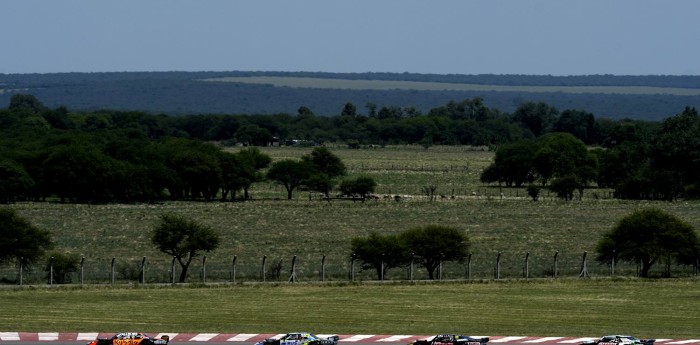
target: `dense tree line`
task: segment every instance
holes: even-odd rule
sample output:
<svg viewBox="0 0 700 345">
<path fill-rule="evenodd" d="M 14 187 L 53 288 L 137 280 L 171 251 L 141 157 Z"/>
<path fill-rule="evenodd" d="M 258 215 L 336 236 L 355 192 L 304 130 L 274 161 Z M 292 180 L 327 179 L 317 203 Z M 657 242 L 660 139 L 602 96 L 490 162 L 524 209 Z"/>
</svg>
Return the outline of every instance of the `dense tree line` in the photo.
<svg viewBox="0 0 700 345">
<path fill-rule="evenodd" d="M 667 199 L 700 196 L 698 154 L 700 123 L 696 109 L 690 108 L 659 123 L 627 120 L 616 121 L 597 118 L 591 113 L 578 110 L 559 110 L 545 103 L 525 102 L 510 114 L 487 106 L 481 98 L 451 101 L 424 114 L 415 108 L 383 107 L 370 103 L 364 105 L 366 116 L 350 101 L 339 107 L 337 116 L 316 116 L 309 107 L 299 106 L 297 114 L 257 115 L 204 115 L 172 116 L 120 111 L 73 112 L 64 107 L 48 108 L 32 95 L 16 94 L 7 109 L 0 110 L 0 200 L 7 202 L 19 199 L 42 200 L 50 196 L 73 202 L 147 202 L 168 198 L 181 200 L 227 198 L 235 199 L 240 191 L 246 199 L 250 185 L 268 178 L 286 184 L 275 176 L 261 173 L 272 162 L 254 146 L 278 144 L 346 143 L 351 147 L 373 144 L 482 145 L 497 148 L 495 163 L 484 172 L 483 181 L 515 186 L 534 184 L 556 189 L 559 195 L 571 200 L 574 191 L 593 185 L 614 189 L 617 197 Z M 288 186 L 289 193 L 300 185 L 327 195 L 344 171 L 324 171 L 307 164 L 301 167 L 308 176 L 294 176 L 302 180 Z M 232 155 L 207 142 L 245 145 L 249 148 Z M 585 146 L 596 146 L 602 149 L 588 151 Z M 287 167 L 284 172 L 289 173 L 297 167 Z"/>
<path fill-rule="evenodd" d="M 562 132 L 547 133 L 535 139 L 526 139 L 502 145 L 497 149 L 494 162 L 480 175 L 483 182 L 519 187 L 528 184 L 537 183 L 543 187 L 548 187 L 564 199 L 572 199 L 575 189 L 581 195 L 584 189 L 592 185 L 613 189 L 616 197 L 627 199 L 649 199 L 672 200 L 679 198 L 700 198 L 700 118 L 695 108 L 686 107 L 684 111 L 659 123 L 650 123 L 623 121 L 611 126 L 604 137 L 600 137 L 595 125 L 588 116 L 581 117 L 579 129 L 593 128 L 593 131 L 575 129 Z M 522 116 L 523 125 L 536 129 L 543 128 L 545 120 L 531 121 L 530 117 Z M 555 131 L 566 129 L 561 125 L 565 110 L 553 127 Z M 600 146 L 593 150 L 587 150 L 585 143 L 591 144 L 591 138 L 597 138 L 592 141 Z M 537 187 L 529 186 L 528 191 L 533 198 L 537 200 Z"/>
</svg>

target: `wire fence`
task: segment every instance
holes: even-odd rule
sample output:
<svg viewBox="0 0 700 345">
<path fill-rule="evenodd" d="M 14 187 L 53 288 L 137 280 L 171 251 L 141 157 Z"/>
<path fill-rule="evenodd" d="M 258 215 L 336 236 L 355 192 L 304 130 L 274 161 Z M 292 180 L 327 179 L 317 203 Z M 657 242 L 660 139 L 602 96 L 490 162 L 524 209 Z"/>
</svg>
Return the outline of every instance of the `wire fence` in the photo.
<svg viewBox="0 0 700 345">
<path fill-rule="evenodd" d="M 419 264 L 418 257 L 412 263 L 399 267 L 387 268 L 385 275 L 382 270 L 375 267 L 364 267 L 361 261 L 339 256 L 322 256 L 315 262 L 302 262 L 295 256 L 290 258 L 268 257 L 264 255 L 260 257 L 233 257 L 229 259 L 200 257 L 189 265 L 185 278 L 185 283 L 222 283 L 237 284 L 271 282 L 310 282 L 415 281 L 430 281 L 428 271 Z M 603 265 L 592 259 L 588 253 L 500 253 L 471 254 L 461 262 L 447 261 L 440 263 L 433 276 L 433 280 L 485 280 L 562 278 L 635 277 L 640 276 L 640 263 L 619 262 L 611 261 Z M 113 285 L 118 284 L 179 284 L 183 269 L 176 259 L 163 256 L 150 258 L 144 257 L 138 260 L 113 258 L 81 258 L 78 270 L 70 272 L 61 272 L 59 267 L 53 267 L 51 261 L 44 267 L 11 267 L 7 265 L 0 268 L 0 285 L 32 285 L 89 284 Z M 649 277 L 691 277 L 699 275 L 699 260 L 697 257 L 693 265 L 684 265 L 671 262 L 663 262 L 653 265 L 649 273 Z"/>
</svg>

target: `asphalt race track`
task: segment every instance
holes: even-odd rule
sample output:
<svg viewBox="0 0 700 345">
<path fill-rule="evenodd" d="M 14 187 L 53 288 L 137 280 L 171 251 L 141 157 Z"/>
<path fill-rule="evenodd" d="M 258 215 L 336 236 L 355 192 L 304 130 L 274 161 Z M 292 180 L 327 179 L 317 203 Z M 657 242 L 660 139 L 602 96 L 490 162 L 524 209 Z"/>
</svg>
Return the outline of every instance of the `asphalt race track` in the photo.
<svg viewBox="0 0 700 345">
<path fill-rule="evenodd" d="M 11 332 L 0 332 L 0 345 L 44 345 L 48 342 L 52 345 L 84 345 L 98 337 L 111 337 L 114 333 L 33 333 Z M 185 344 L 190 345 L 207 343 L 203 345 L 252 345 L 267 338 L 278 338 L 285 334 L 231 334 L 209 333 L 148 333 L 156 338 L 167 334 L 170 338 L 170 344 Z M 490 336 L 489 344 L 500 345 L 578 345 L 584 341 L 596 339 L 599 337 L 543 337 L 521 336 Z M 405 344 L 428 337 L 430 335 L 340 335 L 340 345 L 376 345 L 385 344 L 390 345 Z M 700 345 L 700 339 L 656 339 L 655 345 Z M 327 337 L 328 335 L 318 334 L 319 337 Z M 471 335 L 480 337 L 485 335 Z"/>
<path fill-rule="evenodd" d="M 114 333 L 34 333 L 0 332 L 0 345 L 47 345 L 84 345 L 98 337 L 111 337 Z M 170 344 L 175 345 L 181 344 L 188 345 L 252 345 L 267 338 L 276 338 L 285 334 L 230 334 L 208 333 L 193 334 L 189 333 L 146 333 L 157 338 L 166 334 L 170 336 Z M 490 336 L 489 345 L 579 345 L 582 341 L 596 339 L 602 335 L 591 337 L 543 337 L 521 336 Z M 418 339 L 426 338 L 430 335 L 340 335 L 339 345 L 404 345 Z M 656 339 L 655 345 L 700 345 L 700 339 Z M 322 338 L 328 335 L 319 334 Z M 476 335 L 468 334 L 474 336 L 485 336 L 483 335 Z"/>
</svg>

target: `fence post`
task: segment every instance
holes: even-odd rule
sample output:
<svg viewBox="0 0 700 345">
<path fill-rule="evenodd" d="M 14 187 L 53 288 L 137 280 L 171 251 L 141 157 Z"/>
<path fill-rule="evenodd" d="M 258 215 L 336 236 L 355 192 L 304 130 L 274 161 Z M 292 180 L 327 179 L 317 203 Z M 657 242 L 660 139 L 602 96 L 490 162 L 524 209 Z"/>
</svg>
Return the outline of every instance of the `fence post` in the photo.
<svg viewBox="0 0 700 345">
<path fill-rule="evenodd" d="M 615 275 L 615 251 L 614 249 L 612 253 L 611 264 L 611 277 L 614 277 Z"/>
<path fill-rule="evenodd" d="M 412 253 L 410 262 L 409 271 L 409 281 L 413 281 L 414 277 L 414 258 L 415 254 L 413 253 Z"/>
<path fill-rule="evenodd" d="M 81 257 L 80 266 L 80 285 L 82 288 L 84 281 L 84 262 L 85 258 L 83 257 Z"/>
<path fill-rule="evenodd" d="M 49 282 L 49 286 L 52 286 L 53 284 L 53 265 L 54 257 L 51 257 L 50 260 L 49 267 L 50 265 Z"/>
<path fill-rule="evenodd" d="M 325 264 L 326 256 L 324 255 L 323 254 L 321 263 L 320 280 L 321 282 L 325 281 Z"/>
<path fill-rule="evenodd" d="M 265 254 L 262 258 L 261 278 L 261 279 L 264 283 L 266 279 L 265 275 L 266 269 L 265 267 L 266 263 L 266 257 Z"/>
<path fill-rule="evenodd" d="M 20 257 L 19 268 L 19 285 L 22 286 L 23 286 L 23 266 L 24 258 L 22 257 Z"/>
<path fill-rule="evenodd" d="M 174 256 L 172 257 L 171 268 L 171 284 L 175 284 L 175 265 L 176 257 Z"/>
<path fill-rule="evenodd" d="M 296 281 L 297 276 L 296 273 L 296 260 L 297 256 L 295 255 L 294 254 L 292 261 L 292 267 L 290 272 L 290 276 L 288 282 L 295 283 Z"/>
<path fill-rule="evenodd" d="M 530 253 L 528 252 L 527 251 L 525 259 L 524 274 L 525 279 L 528 280 L 529 278 L 529 259 Z"/>
<path fill-rule="evenodd" d="M 444 254 L 442 253 L 440 253 L 440 259 L 438 267 L 438 280 L 442 280 L 443 266 L 443 260 Z"/>
<path fill-rule="evenodd" d="M 466 276 L 467 280 L 471 280 L 471 267 L 472 253 L 469 253 L 468 257 L 467 258 L 467 269 Z"/>
<path fill-rule="evenodd" d="M 380 281 L 383 281 L 384 279 L 384 255 L 382 252 L 381 257 L 380 275 Z"/>
<path fill-rule="evenodd" d="M 141 267 L 141 271 L 140 282 L 141 284 L 145 284 L 145 267 L 146 257 L 144 256 L 142 260 Z"/>
<path fill-rule="evenodd" d="M 202 261 L 202 283 L 206 283 L 206 255 L 204 255 Z"/>
<path fill-rule="evenodd" d="M 111 261 L 111 270 L 110 275 L 111 285 L 114 285 L 115 281 L 115 258 L 113 257 Z"/>
<path fill-rule="evenodd" d="M 553 275 L 553 277 L 556 279 L 558 276 L 558 256 L 559 252 L 557 250 L 554 255 Z"/>
<path fill-rule="evenodd" d="M 354 282 L 355 278 L 355 253 L 352 253 L 351 258 L 351 269 L 350 278 L 351 282 Z"/>
<path fill-rule="evenodd" d="M 236 262 L 237 256 L 235 255 L 233 256 L 232 265 L 232 270 L 231 274 L 232 278 L 232 284 L 235 285 L 236 283 Z"/>
<path fill-rule="evenodd" d="M 587 265 L 587 251 L 584 251 L 582 261 L 581 272 L 580 270 L 579 278 L 589 278 L 589 275 Z"/>
<path fill-rule="evenodd" d="M 500 279 L 500 266 L 501 254 L 502 253 L 498 252 L 497 256 L 495 272 L 495 279 Z"/>
</svg>

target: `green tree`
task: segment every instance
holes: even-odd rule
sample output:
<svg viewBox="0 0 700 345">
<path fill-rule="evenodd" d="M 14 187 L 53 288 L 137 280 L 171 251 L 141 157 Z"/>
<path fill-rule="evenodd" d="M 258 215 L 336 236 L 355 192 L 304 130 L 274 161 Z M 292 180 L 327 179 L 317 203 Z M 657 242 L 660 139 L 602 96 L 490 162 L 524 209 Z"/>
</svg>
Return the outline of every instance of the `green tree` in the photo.
<svg viewBox="0 0 700 345">
<path fill-rule="evenodd" d="M 64 252 L 55 252 L 49 254 L 46 261 L 45 272 L 47 272 L 47 281 L 51 274 L 51 270 L 53 270 L 52 275 L 53 283 L 60 284 L 64 284 L 72 282 L 70 274 L 79 271 L 79 265 L 80 259 L 77 254 L 75 254 Z"/>
<path fill-rule="evenodd" d="M 550 184 L 549 189 L 557 195 L 561 199 L 569 201 L 573 200 L 574 192 L 578 189 L 581 184 L 579 179 L 576 175 L 570 174 L 565 176 L 555 178 Z"/>
<path fill-rule="evenodd" d="M 541 188 L 540 187 L 536 185 L 531 183 L 526 187 L 526 190 L 528 194 L 532 199 L 534 201 L 538 201 L 540 192 L 541 192 Z"/>
<path fill-rule="evenodd" d="M 20 197 L 29 195 L 30 192 L 34 186 L 34 181 L 20 164 L 12 160 L 6 160 L 0 159 L 0 203 L 8 203 L 18 199 Z"/>
<path fill-rule="evenodd" d="M 493 163 L 482 173 L 480 181 L 489 183 L 494 182 L 504 183 L 509 187 L 514 185 L 518 187 L 526 183 L 534 180 L 534 165 L 533 158 L 538 146 L 532 140 L 524 140 L 516 142 L 502 145 L 497 149 Z"/>
<path fill-rule="evenodd" d="M 544 134 L 550 130 L 558 115 L 558 111 L 557 109 L 542 102 L 526 102 L 518 107 L 513 114 L 513 120 L 519 123 L 524 127 L 530 130 L 536 137 Z"/>
<path fill-rule="evenodd" d="M 340 184 L 339 189 L 342 194 L 348 196 L 359 196 L 363 202 L 364 202 L 369 195 L 373 193 L 377 185 L 374 179 L 368 176 L 359 176 L 355 178 L 343 180 Z"/>
<path fill-rule="evenodd" d="M 700 116 L 695 108 L 687 107 L 683 112 L 664 120 L 653 142 L 652 157 L 651 163 L 657 177 L 657 188 L 661 193 L 664 199 L 671 200 L 679 196 L 683 196 L 687 186 L 700 184 Z M 695 194 L 690 197 L 697 197 Z"/>
<path fill-rule="evenodd" d="M 222 178 L 222 174 L 220 160 L 220 149 L 210 144 L 189 140 L 179 139 L 166 141 L 166 165 L 176 173 L 176 178 L 171 180 L 168 189 L 173 199 L 182 198 L 198 199 L 201 195 L 207 202 L 215 197 L 221 186 Z"/>
<path fill-rule="evenodd" d="M 604 234 L 597 244 L 596 250 L 598 254 L 597 261 L 607 264 L 614 257 L 619 260 L 635 263 L 641 263 L 640 276 L 648 278 L 650 269 L 657 261 L 675 259 L 678 263 L 692 264 L 700 249 L 700 238 L 691 225 L 670 214 L 658 209 L 651 208 L 637 211 L 623 218 L 609 231 Z"/>
<path fill-rule="evenodd" d="M 470 241 L 464 232 L 454 228 L 436 225 L 427 225 L 427 226 L 410 229 L 400 235 L 400 240 L 404 245 L 419 261 L 422 266 L 426 268 L 430 279 L 434 279 L 434 273 L 442 261 L 463 261 L 469 254 Z"/>
<path fill-rule="evenodd" d="M 577 110 L 564 110 L 553 125 L 552 130 L 554 132 L 565 132 L 573 135 L 587 145 L 591 145 L 596 144 L 599 139 L 600 131 L 599 126 L 595 119 L 594 115 L 588 112 Z"/>
<path fill-rule="evenodd" d="M 177 260 L 181 267 L 181 273 L 179 277 L 179 282 L 184 283 L 186 279 L 188 269 L 193 259 L 199 256 L 203 252 L 207 252 L 215 250 L 218 246 L 220 241 L 219 234 L 210 227 L 193 220 L 188 219 L 183 216 L 175 215 L 162 215 L 159 222 L 152 232 L 151 241 L 160 251 L 173 257 Z"/>
<path fill-rule="evenodd" d="M 246 124 L 239 127 L 237 131 L 235 132 L 234 137 L 238 142 L 242 143 L 247 146 L 249 145 L 258 146 L 265 146 L 272 141 L 273 134 L 267 129 L 259 126 L 255 124 Z"/>
<path fill-rule="evenodd" d="M 340 158 L 334 154 L 326 147 L 315 147 L 309 155 L 302 156 L 302 161 L 307 163 L 309 167 L 314 169 L 317 172 L 325 174 L 332 178 L 346 175 L 346 167 Z"/>
<path fill-rule="evenodd" d="M 52 248 L 54 244 L 49 231 L 40 229 L 32 224 L 24 218 L 18 215 L 15 210 L 7 208 L 0 208 L 0 264 L 11 262 L 20 263 L 29 266 L 37 262 L 38 259 L 43 256 L 46 251 Z"/>
<path fill-rule="evenodd" d="M 352 258 L 361 261 L 362 269 L 374 269 L 377 274 L 377 279 L 380 279 L 386 275 L 389 269 L 406 265 L 410 258 L 409 253 L 397 235 L 381 235 L 373 231 L 368 237 L 364 238 L 360 237 L 354 238 L 351 241 Z"/>
<path fill-rule="evenodd" d="M 345 116 L 354 117 L 357 115 L 356 112 L 357 111 L 355 106 L 353 103 L 349 102 L 347 102 L 344 106 L 344 107 L 341 113 L 341 116 Z"/>
<path fill-rule="evenodd" d="M 9 110 L 18 111 L 16 110 L 26 111 L 32 114 L 40 113 L 46 111 L 47 109 L 42 102 L 37 99 L 34 95 L 28 94 L 16 94 L 11 97 L 9 106 L 8 107 Z"/>
<path fill-rule="evenodd" d="M 84 203 L 102 202 L 111 201 L 114 196 L 113 189 L 117 170 L 115 166 L 115 161 L 106 155 L 97 147 L 90 147 L 86 142 L 53 147 L 43 162 L 43 176 L 47 194 L 55 194 L 63 201 L 67 200 Z"/>
<path fill-rule="evenodd" d="M 273 163 L 267 173 L 267 178 L 279 184 L 284 186 L 287 192 L 287 199 L 291 201 L 293 191 L 304 184 L 310 176 L 311 171 L 307 163 L 290 159 L 285 159 Z"/>
<path fill-rule="evenodd" d="M 302 183 L 308 188 L 323 193 L 328 199 L 330 190 L 335 186 L 337 177 L 346 175 L 346 167 L 340 158 L 334 154 L 326 147 L 315 147 L 310 154 L 302 156 L 302 163 L 309 169 L 307 179 Z"/>
<path fill-rule="evenodd" d="M 263 153 L 257 148 L 245 148 L 237 153 L 236 154 L 238 163 L 242 165 L 238 171 L 239 175 L 237 177 L 241 184 L 244 194 L 244 200 L 249 200 L 249 188 L 254 183 L 263 181 L 265 179 L 265 175 L 261 171 L 269 166 L 273 159 L 268 155 Z"/>
</svg>

